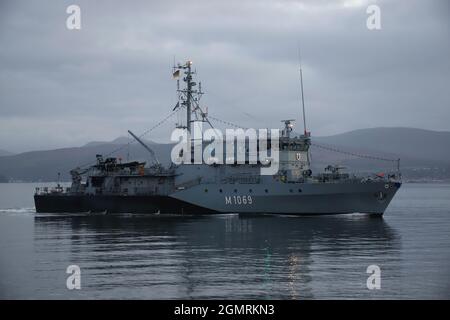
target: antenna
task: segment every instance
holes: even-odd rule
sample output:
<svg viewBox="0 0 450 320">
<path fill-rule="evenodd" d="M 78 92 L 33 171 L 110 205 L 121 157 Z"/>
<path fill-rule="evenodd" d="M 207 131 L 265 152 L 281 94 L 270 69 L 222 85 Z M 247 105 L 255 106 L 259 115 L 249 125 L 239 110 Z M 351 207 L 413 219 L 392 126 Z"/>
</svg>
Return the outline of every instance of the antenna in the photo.
<svg viewBox="0 0 450 320">
<path fill-rule="evenodd" d="M 304 127 L 304 134 L 307 135 L 306 120 L 305 110 L 304 97 L 303 83 L 302 70 L 301 57 L 300 46 L 298 51 L 299 55 L 300 73 L 301 94 L 302 102 L 303 121 Z"/>
<path fill-rule="evenodd" d="M 301 53 L 300 46 L 299 44 L 298 51 L 299 56 L 300 74 L 301 93 L 302 99 L 302 111 L 303 115 L 304 133 L 305 137 L 309 140 L 309 135 L 307 131 L 306 122 L 305 105 L 304 101 L 304 97 L 303 80 L 302 72 Z M 310 151 L 308 147 L 307 154 L 307 160 L 306 160 L 308 169 L 310 166 L 311 161 L 310 158 Z"/>
</svg>

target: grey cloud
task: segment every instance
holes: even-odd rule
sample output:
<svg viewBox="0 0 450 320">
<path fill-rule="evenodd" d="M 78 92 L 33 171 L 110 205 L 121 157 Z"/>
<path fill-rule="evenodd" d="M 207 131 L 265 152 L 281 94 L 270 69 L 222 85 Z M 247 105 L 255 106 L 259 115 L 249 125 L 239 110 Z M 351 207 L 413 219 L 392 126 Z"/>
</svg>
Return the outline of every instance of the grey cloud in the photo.
<svg viewBox="0 0 450 320">
<path fill-rule="evenodd" d="M 450 99 L 447 87 L 450 79 L 448 1 L 351 1 L 286 1 L 278 0 L 218 1 L 181 1 L 135 1 L 131 4 L 119 1 L 75 1 L 82 8 L 82 31 L 68 31 L 65 27 L 65 8 L 74 1 L 2 1 L 0 19 L 0 148 L 15 151 L 51 147 L 79 145 L 91 140 L 111 140 L 131 129 L 141 133 L 169 113 L 176 100 L 174 83 L 170 77 L 173 55 L 179 60 L 192 58 L 206 92 L 204 102 L 213 116 L 255 127 L 276 127 L 282 118 L 300 118 L 299 100 L 298 47 L 301 43 L 308 122 L 313 134 L 326 135 L 364 127 L 385 126 L 409 126 L 449 131 Z M 366 8 L 371 2 L 381 6 L 382 31 L 369 31 L 366 27 Z M 148 137 L 154 140 L 168 140 L 170 125 Z"/>
</svg>

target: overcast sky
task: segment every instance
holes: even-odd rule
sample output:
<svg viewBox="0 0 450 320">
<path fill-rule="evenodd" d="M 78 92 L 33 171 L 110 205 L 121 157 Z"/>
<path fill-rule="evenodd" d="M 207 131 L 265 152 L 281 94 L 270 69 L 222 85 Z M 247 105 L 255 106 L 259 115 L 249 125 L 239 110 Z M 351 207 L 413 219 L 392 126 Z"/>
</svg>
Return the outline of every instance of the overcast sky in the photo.
<svg viewBox="0 0 450 320">
<path fill-rule="evenodd" d="M 177 61 L 192 60 L 206 93 L 202 100 L 212 116 L 254 128 L 279 127 L 281 119 L 296 118 L 301 129 L 298 47 L 301 46 L 308 128 L 315 135 L 329 135 L 361 128 L 384 126 L 414 127 L 437 130 L 450 130 L 450 52 L 449 1 L 399 0 L 395 1 L 355 0 L 330 1 L 318 0 L 271 0 L 141 1 L 9 1 L 1 0 L 0 5 L 0 148 L 15 152 L 69 146 L 79 146 L 94 140 L 109 140 L 126 135 L 128 129 L 140 134 L 171 112 L 176 101 L 175 82 L 170 78 L 174 55 Z M 66 25 L 66 7 L 75 3 L 81 7 L 81 30 L 67 30 Z M 368 30 L 366 26 L 368 4 L 377 4 L 381 10 L 381 30 Z M 158 141 L 167 140 L 175 121 L 175 116 L 170 123 L 145 138 Z"/>
</svg>

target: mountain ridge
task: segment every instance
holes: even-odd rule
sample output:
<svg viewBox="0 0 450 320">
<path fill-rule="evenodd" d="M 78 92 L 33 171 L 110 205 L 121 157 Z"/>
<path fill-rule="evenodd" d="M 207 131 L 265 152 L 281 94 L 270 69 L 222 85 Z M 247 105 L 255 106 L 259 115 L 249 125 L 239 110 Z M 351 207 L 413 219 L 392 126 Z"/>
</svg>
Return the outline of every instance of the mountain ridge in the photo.
<svg viewBox="0 0 450 320">
<path fill-rule="evenodd" d="M 0 157 L 2 156 L 6 156 L 13 155 L 15 154 L 11 152 L 3 149 L 0 149 Z"/>
<path fill-rule="evenodd" d="M 401 158 L 402 169 L 407 177 L 438 179 L 439 177 L 450 178 L 450 132 L 401 127 L 378 127 L 376 128 L 359 129 L 331 136 L 312 136 L 313 145 L 311 149 L 313 167 L 316 172 L 328 164 L 339 164 L 362 171 L 366 171 L 380 167 L 384 170 L 390 170 L 395 166 L 395 162 L 379 164 L 375 161 L 363 160 L 349 156 L 348 152 L 392 159 Z M 83 164 L 95 164 L 95 154 L 102 154 L 106 157 L 111 151 L 122 149 L 113 155 L 124 160 L 151 161 L 151 156 L 142 146 L 135 142 L 128 144 L 131 140 L 127 137 L 119 137 L 108 142 L 92 141 L 80 147 L 61 148 L 52 150 L 30 151 L 14 155 L 0 156 L 0 175 L 6 176 L 9 180 L 20 181 L 55 181 L 59 171 L 63 180 L 70 180 L 69 171 L 74 168 Z M 144 142 L 152 146 L 161 163 L 170 164 L 170 154 L 173 144 L 158 144 L 148 140 Z M 321 145 L 332 146 L 345 152 L 340 154 L 321 149 Z"/>
</svg>

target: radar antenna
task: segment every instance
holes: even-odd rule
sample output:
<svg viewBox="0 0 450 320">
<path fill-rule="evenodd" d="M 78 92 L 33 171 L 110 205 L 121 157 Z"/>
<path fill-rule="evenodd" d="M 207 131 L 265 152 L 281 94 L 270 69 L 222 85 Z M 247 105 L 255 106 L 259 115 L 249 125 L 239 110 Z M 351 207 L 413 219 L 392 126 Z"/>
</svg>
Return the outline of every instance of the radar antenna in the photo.
<svg viewBox="0 0 450 320">
<path fill-rule="evenodd" d="M 285 126 L 282 132 L 282 136 L 285 137 L 289 138 L 294 126 L 295 119 L 289 119 L 285 120 L 281 120 L 285 125 Z"/>
</svg>

